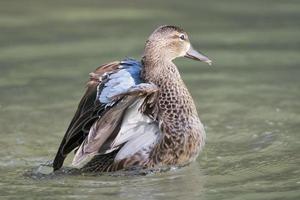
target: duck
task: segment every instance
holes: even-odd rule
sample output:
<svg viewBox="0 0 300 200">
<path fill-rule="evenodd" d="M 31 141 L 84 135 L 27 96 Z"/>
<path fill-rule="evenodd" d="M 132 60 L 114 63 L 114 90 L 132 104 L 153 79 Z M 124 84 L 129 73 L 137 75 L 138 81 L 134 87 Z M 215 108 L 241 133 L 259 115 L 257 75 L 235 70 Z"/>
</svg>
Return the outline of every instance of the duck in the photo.
<svg viewBox="0 0 300 200">
<path fill-rule="evenodd" d="M 130 170 L 135 168 L 152 169 L 163 167 L 184 166 L 195 160 L 204 147 L 206 135 L 204 127 L 199 118 L 196 107 L 191 95 L 182 79 L 177 67 L 173 61 L 177 57 L 185 57 L 211 65 L 212 61 L 206 56 L 193 48 L 186 32 L 181 27 L 170 25 L 164 25 L 155 29 L 146 42 L 141 60 L 136 60 L 132 58 L 127 58 L 102 65 L 90 73 L 89 80 L 84 94 L 61 142 L 53 162 L 53 171 L 59 170 L 63 165 L 64 161 L 68 154 L 74 151 L 74 156 L 72 162 L 72 167 L 91 172 L 112 172 L 120 170 Z"/>
</svg>

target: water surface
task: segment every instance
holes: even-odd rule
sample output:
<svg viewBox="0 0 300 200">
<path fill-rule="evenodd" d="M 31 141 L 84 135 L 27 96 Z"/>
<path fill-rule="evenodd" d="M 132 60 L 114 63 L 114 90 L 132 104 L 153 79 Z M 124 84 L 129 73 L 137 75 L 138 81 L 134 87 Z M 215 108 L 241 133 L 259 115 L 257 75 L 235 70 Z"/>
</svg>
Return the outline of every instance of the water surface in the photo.
<svg viewBox="0 0 300 200">
<path fill-rule="evenodd" d="M 299 65 L 300 61 L 300 5 L 299 1 L 273 1 L 269 0 L 239 1 L 235 0 L 225 1 L 120 1 L 45 1 L 32 0 L 28 1 L 1 1 L 0 6 L 0 139 L 0 199 L 215 199 L 300 199 L 300 71 Z M 195 163 L 185 168 L 144 176 L 94 176 L 86 175 L 24 176 L 25 172 L 53 159 L 59 143 L 81 97 L 88 73 L 101 64 L 129 56 L 139 58 L 142 52 L 144 42 L 153 29 L 160 24 L 175 24 L 183 26 L 189 33 L 194 47 L 206 54 L 214 61 L 213 67 L 182 58 L 175 61 L 183 77 L 195 100 L 201 119 L 205 125 L 207 133 L 207 143 L 205 149 Z"/>
</svg>

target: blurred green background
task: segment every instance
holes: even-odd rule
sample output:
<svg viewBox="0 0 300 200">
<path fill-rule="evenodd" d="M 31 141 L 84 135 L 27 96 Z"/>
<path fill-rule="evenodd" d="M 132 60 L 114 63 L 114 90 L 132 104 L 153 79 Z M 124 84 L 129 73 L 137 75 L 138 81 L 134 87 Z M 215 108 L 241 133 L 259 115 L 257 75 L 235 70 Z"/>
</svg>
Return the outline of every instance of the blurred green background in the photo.
<svg viewBox="0 0 300 200">
<path fill-rule="evenodd" d="M 167 199 L 300 199 L 300 144 L 299 140 L 300 118 L 300 0 L 226 0 L 192 0 L 188 1 L 170 0 L 161 1 L 123 0 L 113 1 L 95 0 L 80 1 L 54 0 L 50 1 L 38 0 L 0 0 L 0 141 L 0 199 Z M 24 172 L 36 167 L 54 157 L 59 143 L 83 93 L 88 74 L 99 65 L 116 60 L 120 60 L 127 56 L 140 59 L 146 39 L 158 25 L 170 24 L 181 26 L 188 32 L 194 47 L 209 56 L 215 62 L 212 67 L 182 58 L 175 61 L 187 85 L 195 100 L 201 119 L 206 126 L 207 136 L 207 145 L 197 162 L 188 167 L 175 171 L 143 177 L 79 176 L 29 177 L 23 176 Z"/>
</svg>

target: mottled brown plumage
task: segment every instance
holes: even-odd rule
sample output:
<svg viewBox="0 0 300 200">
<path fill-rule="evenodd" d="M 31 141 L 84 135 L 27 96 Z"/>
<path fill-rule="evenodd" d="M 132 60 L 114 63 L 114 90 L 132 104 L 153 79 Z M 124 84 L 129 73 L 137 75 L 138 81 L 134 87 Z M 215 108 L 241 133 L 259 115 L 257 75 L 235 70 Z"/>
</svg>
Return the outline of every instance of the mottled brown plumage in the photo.
<svg viewBox="0 0 300 200">
<path fill-rule="evenodd" d="M 85 95 L 80 102 L 77 110 L 62 141 L 53 164 L 54 170 L 60 169 L 66 156 L 74 149 L 78 148 L 73 161 L 74 166 L 80 166 L 82 171 L 114 171 L 122 169 L 131 169 L 132 167 L 151 168 L 166 166 L 181 166 L 187 164 L 195 159 L 204 145 L 205 133 L 203 126 L 200 121 L 192 98 L 172 60 L 182 56 L 205 62 L 212 63 L 209 59 L 195 51 L 191 46 L 187 35 L 182 29 L 175 26 L 162 26 L 155 30 L 150 36 L 146 43 L 142 60 L 141 79 L 143 83 L 137 84 L 109 98 L 113 102 L 105 103 L 106 98 L 104 88 L 109 87 L 114 91 L 118 85 L 113 85 L 112 78 L 127 71 L 122 71 L 125 64 L 121 62 L 115 62 L 104 65 L 96 69 L 90 76 Z M 134 125 L 130 120 L 140 116 L 136 120 Z"/>
</svg>

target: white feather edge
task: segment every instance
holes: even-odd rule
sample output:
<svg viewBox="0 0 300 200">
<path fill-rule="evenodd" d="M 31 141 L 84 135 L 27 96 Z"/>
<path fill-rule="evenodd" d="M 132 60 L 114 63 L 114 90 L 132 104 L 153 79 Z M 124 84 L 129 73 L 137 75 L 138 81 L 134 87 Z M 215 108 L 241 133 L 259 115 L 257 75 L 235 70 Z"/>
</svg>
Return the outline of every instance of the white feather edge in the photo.
<svg viewBox="0 0 300 200">
<path fill-rule="evenodd" d="M 86 165 L 87 163 L 91 161 L 93 157 L 99 154 L 100 153 L 94 152 L 92 153 L 90 153 L 85 156 L 81 159 L 73 159 L 72 163 L 70 164 L 74 167 L 79 169 Z"/>
<path fill-rule="evenodd" d="M 121 144 L 126 143 L 119 151 L 115 158 L 115 161 L 121 160 L 125 158 L 129 157 L 141 150 L 145 150 L 152 146 L 158 138 L 159 134 L 159 129 L 158 124 L 148 117 L 140 112 L 139 109 L 144 100 L 144 98 L 138 100 L 133 104 L 128 109 L 123 119 L 120 131 L 116 138 L 112 144 L 113 149 Z"/>
<path fill-rule="evenodd" d="M 131 105 L 127 110 L 122 121 L 122 124 L 119 132 L 117 136 L 112 144 L 112 148 L 121 144 L 122 144 L 127 141 L 134 137 L 138 136 L 146 131 L 145 128 L 153 122 L 153 120 L 148 117 L 140 112 L 139 109 L 145 98 L 141 98 Z"/>
</svg>

